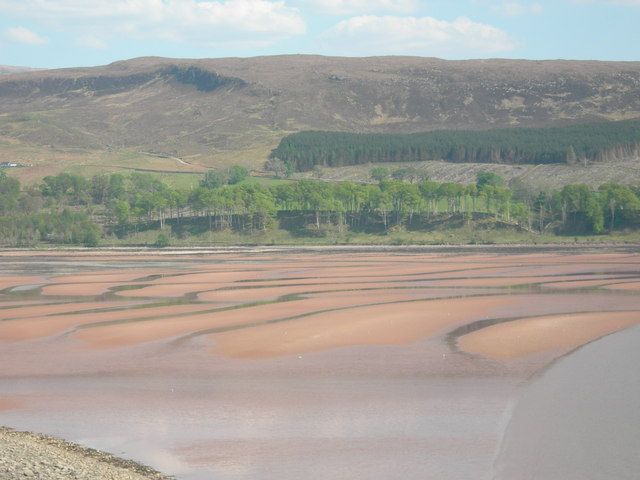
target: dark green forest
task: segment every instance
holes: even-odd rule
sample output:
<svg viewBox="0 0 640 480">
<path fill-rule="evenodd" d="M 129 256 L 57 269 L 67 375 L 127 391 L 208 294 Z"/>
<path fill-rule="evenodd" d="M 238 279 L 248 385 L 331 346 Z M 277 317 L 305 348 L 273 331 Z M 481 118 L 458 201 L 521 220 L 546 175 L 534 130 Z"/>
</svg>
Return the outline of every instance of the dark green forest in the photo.
<svg viewBox="0 0 640 480">
<path fill-rule="evenodd" d="M 516 182 L 509 186 L 495 173 L 481 172 L 474 184 L 439 183 L 426 179 L 413 183 L 384 178 L 377 184 L 335 183 L 307 180 L 264 186 L 245 178 L 247 173 L 241 168 L 231 168 L 226 176 L 210 171 L 196 189 L 176 189 L 148 174 L 136 173 L 126 176 L 119 174 L 101 175 L 88 178 L 67 173 L 46 177 L 40 184 L 24 187 L 0 170 L 0 246 L 31 246 L 41 244 L 71 244 L 93 246 L 116 239 L 123 240 L 139 232 L 149 231 L 158 232 L 157 246 L 169 245 L 170 239 L 186 239 L 209 232 L 232 231 L 248 235 L 279 229 L 286 230 L 296 237 L 320 238 L 334 232 L 361 232 L 382 235 L 401 229 L 411 231 L 432 231 L 445 228 L 453 222 L 470 224 L 477 222 L 534 232 L 570 235 L 597 234 L 639 228 L 640 190 L 621 185 L 606 184 L 597 189 L 584 185 L 569 185 L 558 191 L 533 191 Z"/>
<path fill-rule="evenodd" d="M 310 171 L 316 166 L 334 167 L 382 162 L 406 162 L 432 160 L 444 160 L 452 162 L 470 162 L 515 164 L 584 163 L 628 156 L 638 152 L 640 145 L 640 119 L 626 121 L 593 123 L 550 128 L 514 128 L 477 131 L 463 130 L 451 130 L 409 134 L 368 134 L 313 131 L 295 133 L 285 137 L 271 155 L 272 159 L 280 159 L 293 171 Z"/>
</svg>

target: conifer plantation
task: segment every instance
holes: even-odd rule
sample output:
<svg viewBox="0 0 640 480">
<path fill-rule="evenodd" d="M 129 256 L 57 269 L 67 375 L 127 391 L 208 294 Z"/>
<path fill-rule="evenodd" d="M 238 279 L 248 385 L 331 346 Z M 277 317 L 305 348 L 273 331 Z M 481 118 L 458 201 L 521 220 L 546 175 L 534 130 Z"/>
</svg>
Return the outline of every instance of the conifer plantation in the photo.
<svg viewBox="0 0 640 480">
<path fill-rule="evenodd" d="M 435 160 L 471 163 L 541 164 L 590 162 L 632 157 L 638 152 L 640 145 L 640 119 L 616 122 L 592 123 L 550 128 L 517 128 L 482 130 L 448 130 L 409 134 L 366 134 L 318 131 L 299 132 L 285 137 L 273 152 L 271 157 L 279 159 L 296 171 L 311 171 L 315 166 L 336 167 L 381 162 L 405 162 Z"/>
</svg>

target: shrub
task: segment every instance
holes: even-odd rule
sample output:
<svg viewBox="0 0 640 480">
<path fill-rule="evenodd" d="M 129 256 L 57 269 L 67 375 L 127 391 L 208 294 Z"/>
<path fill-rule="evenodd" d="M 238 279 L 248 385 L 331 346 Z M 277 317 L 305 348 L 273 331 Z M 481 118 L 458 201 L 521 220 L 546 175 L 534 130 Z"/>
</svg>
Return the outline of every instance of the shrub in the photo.
<svg viewBox="0 0 640 480">
<path fill-rule="evenodd" d="M 164 248 L 169 246 L 170 245 L 170 241 L 167 235 L 161 232 L 158 236 L 154 245 L 157 248 Z"/>
</svg>

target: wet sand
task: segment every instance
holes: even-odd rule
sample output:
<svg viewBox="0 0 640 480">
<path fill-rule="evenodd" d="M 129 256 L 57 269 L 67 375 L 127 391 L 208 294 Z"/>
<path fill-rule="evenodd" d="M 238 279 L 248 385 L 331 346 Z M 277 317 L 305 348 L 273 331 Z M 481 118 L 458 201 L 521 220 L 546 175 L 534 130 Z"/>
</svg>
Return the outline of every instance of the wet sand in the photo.
<svg viewBox="0 0 640 480">
<path fill-rule="evenodd" d="M 80 328 L 84 325 L 90 324 L 92 325 L 104 323 L 109 325 L 120 321 L 140 321 L 147 318 L 156 319 L 160 317 L 181 314 L 187 314 L 212 308 L 206 305 L 183 305 L 155 307 L 135 308 L 142 306 L 138 304 L 117 303 L 109 305 L 113 310 L 96 313 L 82 313 L 82 311 L 72 310 L 73 315 L 39 316 L 18 321 L 8 321 L 0 322 L 0 341 L 11 342 L 40 338 L 65 333 L 71 329 Z"/>
<path fill-rule="evenodd" d="M 543 352 L 563 353 L 607 335 L 640 323 L 640 310 L 630 312 L 610 312 L 584 313 L 568 315 L 554 315 L 535 318 L 521 319 L 488 327 L 464 336 L 458 340 L 458 344 L 464 351 L 498 359 L 510 359 Z"/>
<path fill-rule="evenodd" d="M 6 410 L 10 410 L 22 407 L 23 403 L 20 399 L 16 398 L 6 397 L 0 397 L 0 411 Z"/>
<path fill-rule="evenodd" d="M 27 319 L 35 317 L 40 317 L 45 315 L 51 317 L 64 314 L 72 315 L 107 307 L 127 307 L 137 305 L 133 302 L 122 302 L 108 303 L 102 302 L 75 302 L 55 304 L 34 305 L 22 306 L 18 304 L 14 304 L 9 308 L 0 310 L 0 321 L 11 321 L 21 319 Z"/>
<path fill-rule="evenodd" d="M 214 351 L 228 357 L 241 358 L 257 358 L 298 354 L 358 345 L 400 345 L 426 338 L 462 322 L 468 322 L 479 317 L 485 317 L 498 306 L 503 306 L 518 300 L 507 297 L 486 297 L 466 299 L 424 301 L 414 301 L 403 304 L 391 302 L 380 305 L 367 306 L 310 315 L 293 322 L 286 322 L 257 326 L 247 331 L 236 330 L 212 335 L 215 346 Z M 382 301 L 384 296 L 377 298 Z"/>
<path fill-rule="evenodd" d="M 10 289 L 16 287 L 23 285 L 28 285 L 37 284 L 42 281 L 42 277 L 28 276 L 18 276 L 2 275 L 0 278 L 0 290 Z"/>
<path fill-rule="evenodd" d="M 0 292 L 0 424 L 54 435 L 131 458 L 183 479 L 292 479 L 322 471 L 316 478 L 386 479 L 401 472 L 402 478 L 492 479 L 492 462 L 513 402 L 525 381 L 569 351 L 640 322 L 640 255 L 623 252 L 602 252 L 496 254 L 492 251 L 467 253 L 391 250 L 361 252 L 321 249 L 308 252 L 235 251 L 206 254 L 168 252 L 161 254 L 110 252 L 93 257 L 90 252 L 0 253 L 0 284 L 9 286 Z"/>
<path fill-rule="evenodd" d="M 119 347 L 171 338 L 178 339 L 183 337 L 200 333 L 206 334 L 210 330 L 231 329 L 241 331 L 243 335 L 251 335 L 260 324 L 267 324 L 304 315 L 312 315 L 319 311 L 340 309 L 380 302 L 396 303 L 400 301 L 409 301 L 415 298 L 411 291 L 407 294 L 389 292 L 365 292 L 355 295 L 325 297 L 314 294 L 304 299 L 276 302 L 263 305 L 247 306 L 243 308 L 222 308 L 217 311 L 191 315 L 187 317 L 156 319 L 133 323 L 124 322 L 113 325 L 97 325 L 74 333 L 73 337 L 97 347 Z M 423 296 L 428 297 L 430 292 L 425 292 Z"/>
<path fill-rule="evenodd" d="M 640 291 L 640 282 L 628 282 L 630 283 L 622 282 L 614 282 L 616 283 L 611 283 L 607 285 L 607 288 L 618 290 Z"/>
</svg>

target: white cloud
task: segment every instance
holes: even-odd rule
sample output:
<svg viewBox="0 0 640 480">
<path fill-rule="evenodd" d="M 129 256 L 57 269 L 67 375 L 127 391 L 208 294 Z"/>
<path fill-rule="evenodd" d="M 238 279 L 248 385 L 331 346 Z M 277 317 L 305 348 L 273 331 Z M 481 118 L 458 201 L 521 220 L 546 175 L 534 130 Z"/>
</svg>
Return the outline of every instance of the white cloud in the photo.
<svg viewBox="0 0 640 480">
<path fill-rule="evenodd" d="M 493 12 L 503 16 L 516 17 L 516 16 L 533 15 L 541 14 L 544 9 L 542 5 L 536 2 L 532 3 L 528 3 L 515 1 L 504 1 L 499 3 L 490 5 L 490 7 Z"/>
<path fill-rule="evenodd" d="M 478 23 L 463 17 L 450 21 L 439 20 L 431 17 L 357 16 L 340 22 L 322 35 L 321 40 L 326 48 L 333 54 L 353 55 L 390 54 L 437 56 L 452 58 L 473 57 L 514 50 L 516 43 L 503 31 L 488 24 Z"/>
<path fill-rule="evenodd" d="M 48 39 L 26 28 L 22 27 L 14 27 L 6 30 L 5 35 L 6 39 L 12 42 L 33 45 L 40 45 L 48 43 Z"/>
<path fill-rule="evenodd" d="M 418 0 L 311 0 L 311 4 L 316 8 L 322 12 L 334 15 L 368 14 L 381 12 L 400 13 L 410 13 L 415 11 L 419 7 Z"/>
<path fill-rule="evenodd" d="M 9 14 L 48 24 L 56 28 L 75 32 L 79 38 L 97 35 L 101 39 L 109 35 L 139 38 L 176 40 L 199 44 L 214 44 L 238 41 L 242 43 L 253 42 L 265 44 L 280 39 L 306 33 L 306 24 L 298 10 L 287 6 L 282 0 L 218 0 L 214 1 L 178 0 L 65 0 L 48 1 L 38 0 L 0 0 L 0 13 Z"/>
</svg>

